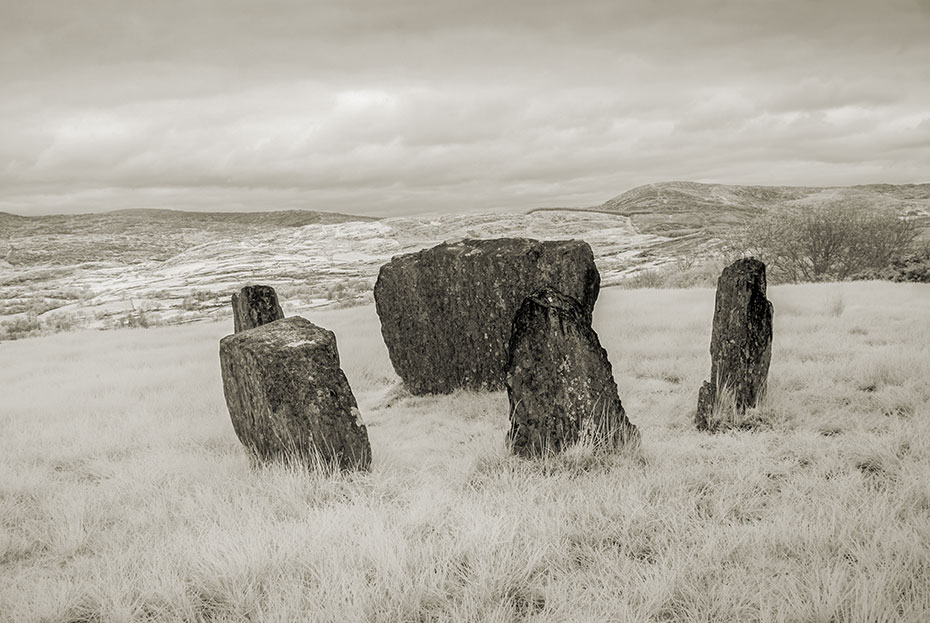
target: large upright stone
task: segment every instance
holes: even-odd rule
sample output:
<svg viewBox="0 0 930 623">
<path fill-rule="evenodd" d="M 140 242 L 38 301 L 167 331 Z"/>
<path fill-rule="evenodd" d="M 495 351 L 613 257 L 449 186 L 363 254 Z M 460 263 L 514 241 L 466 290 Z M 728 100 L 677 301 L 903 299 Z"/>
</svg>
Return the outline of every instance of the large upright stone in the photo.
<svg viewBox="0 0 930 623">
<path fill-rule="evenodd" d="M 711 380 L 704 383 L 699 392 L 696 425 L 701 430 L 715 429 L 719 425 L 713 416 L 716 404 L 733 409 L 740 415 L 748 408 L 754 407 L 765 390 L 771 357 L 773 306 L 766 298 L 766 272 L 764 263 L 754 258 L 743 258 L 725 268 L 718 280 L 710 350 L 712 361 Z"/>
<path fill-rule="evenodd" d="M 220 359 L 225 397 L 235 432 L 244 445 L 259 459 L 294 458 L 314 464 L 319 458 L 328 464 L 336 464 L 343 469 L 366 469 L 370 466 L 371 454 L 367 431 L 361 420 L 356 401 L 340 365 L 334 333 L 300 317 L 279 320 L 225 337 L 220 342 Z"/>
<path fill-rule="evenodd" d="M 234 319 L 234 329 L 236 333 L 257 327 L 285 317 L 279 304 L 276 292 L 271 286 L 254 285 L 244 287 L 237 293 L 232 294 L 232 304 Z"/>
<path fill-rule="evenodd" d="M 395 257 L 381 268 L 374 290 L 375 303 L 381 322 L 382 334 L 395 370 L 412 394 L 449 393 L 460 388 L 475 390 L 498 390 L 504 387 L 508 342 L 514 314 L 524 298 L 544 286 L 551 286 L 578 300 L 586 316 L 590 317 L 599 291 L 600 279 L 590 246 L 582 241 L 540 241 L 528 239 L 469 240 L 447 243 L 415 253 Z"/>
<path fill-rule="evenodd" d="M 598 448 L 614 448 L 639 439 L 637 428 L 626 418 L 607 354 L 591 325 L 591 317 L 578 301 L 551 288 L 543 288 L 524 300 L 513 321 L 506 380 L 511 412 L 511 427 L 508 438 L 513 452 L 526 456 L 557 452 L 576 442 L 585 441 Z"/>
</svg>

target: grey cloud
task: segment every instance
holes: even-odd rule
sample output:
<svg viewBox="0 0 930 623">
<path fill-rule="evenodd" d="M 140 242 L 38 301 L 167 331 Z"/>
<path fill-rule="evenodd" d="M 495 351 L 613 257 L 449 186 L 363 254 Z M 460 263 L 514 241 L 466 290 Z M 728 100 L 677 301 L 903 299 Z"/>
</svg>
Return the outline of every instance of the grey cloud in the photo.
<svg viewBox="0 0 930 623">
<path fill-rule="evenodd" d="M 929 94 L 930 20 L 914 1 L 829 0 L 777 3 L 759 0 L 527 2 L 378 0 L 331 2 L 252 2 L 220 0 L 139 3 L 93 0 L 86 3 L 20 3 L 5 9 L 0 25 L 0 78 L 5 82 L 0 114 L 0 209 L 19 211 L 114 208 L 168 201 L 172 207 L 309 207 L 367 212 L 594 204 L 639 183 L 672 179 L 764 183 L 919 181 L 930 160 L 922 145 Z"/>
</svg>

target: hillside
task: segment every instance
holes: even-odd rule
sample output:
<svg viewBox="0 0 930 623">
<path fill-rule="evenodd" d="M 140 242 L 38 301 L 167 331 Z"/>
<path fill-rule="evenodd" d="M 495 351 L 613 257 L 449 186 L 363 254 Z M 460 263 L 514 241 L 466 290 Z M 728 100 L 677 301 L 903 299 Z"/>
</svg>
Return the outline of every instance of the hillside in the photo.
<svg viewBox="0 0 930 623">
<path fill-rule="evenodd" d="M 172 324 L 228 314 L 229 294 L 246 283 L 265 283 L 276 286 L 286 306 L 315 306 L 368 300 L 379 267 L 395 255 L 462 238 L 522 236 L 544 239 L 580 238 L 591 244 L 605 287 L 639 271 L 679 262 L 690 264 L 713 253 L 716 237 L 753 216 L 780 207 L 839 201 L 857 205 L 890 207 L 926 223 L 930 218 L 930 184 L 901 186 L 881 185 L 831 188 L 735 186 L 672 182 L 638 187 L 592 208 L 534 210 L 528 213 L 433 215 L 381 219 L 313 211 L 234 213 L 202 213 L 165 210 L 129 210 L 98 214 L 25 217 L 0 212 L 0 339 L 77 326 L 102 328 L 129 325 Z"/>
<path fill-rule="evenodd" d="M 257 231 L 325 224 L 374 221 L 374 218 L 315 211 L 282 211 L 237 213 L 215 212 L 191 212 L 163 209 L 133 209 L 101 213 L 26 217 L 0 212 L 0 258 L 14 265 L 29 266 L 39 264 L 65 266 L 92 261 L 98 262 L 115 261 L 130 264 L 151 260 L 165 260 L 197 244 L 219 237 L 231 239 Z"/>
<path fill-rule="evenodd" d="M 593 208 L 630 217 L 638 231 L 672 237 L 679 237 L 700 234 L 704 236 L 718 234 L 761 213 L 782 207 L 805 206 L 834 202 L 870 207 L 890 208 L 925 219 L 930 218 L 930 184 L 908 185 L 888 185 L 882 184 L 841 187 L 742 186 L 685 182 L 670 182 L 636 187 Z"/>
<path fill-rule="evenodd" d="M 276 286 L 285 305 L 323 305 L 336 301 L 367 300 L 380 266 L 396 254 L 415 251 L 448 240 L 475 237 L 527 236 L 541 239 L 580 238 L 592 244 L 605 283 L 648 261 L 638 255 L 665 238 L 637 233 L 627 217 L 594 213 L 552 212 L 533 214 L 481 214 L 375 219 L 313 213 L 264 213 L 252 215 L 214 215 L 155 212 L 150 215 L 133 211 L 75 217 L 44 217 L 14 222 L 13 226 L 4 226 L 0 242 L 0 322 L 15 323 L 16 331 L 0 331 L 0 339 L 11 333 L 27 334 L 36 329 L 82 326 L 102 328 L 126 325 L 173 324 L 228 313 L 229 294 L 246 283 L 266 283 Z"/>
</svg>

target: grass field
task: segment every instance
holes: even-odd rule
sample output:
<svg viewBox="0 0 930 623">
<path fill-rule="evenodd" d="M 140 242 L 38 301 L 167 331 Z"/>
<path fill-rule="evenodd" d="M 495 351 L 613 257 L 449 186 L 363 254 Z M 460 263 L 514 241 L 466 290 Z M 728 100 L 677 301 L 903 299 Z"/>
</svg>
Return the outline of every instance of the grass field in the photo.
<svg viewBox="0 0 930 623">
<path fill-rule="evenodd" d="M 371 473 L 327 477 L 283 466 L 252 468 L 232 429 L 222 395 L 217 350 L 233 323 L 65 334 L 0 344 L 0 621 L 706 621 L 839 622 L 930 621 L 930 285 L 873 282 L 774 287 L 775 335 L 768 401 L 754 414 L 757 430 L 710 435 L 697 433 L 692 423 L 698 388 L 709 373 L 709 342 L 714 290 L 603 290 L 594 323 L 608 351 L 627 413 L 643 434 L 640 452 L 602 457 L 579 450 L 548 460 L 525 461 L 506 454 L 506 394 L 411 398 L 398 390 L 372 306 L 306 314 L 336 332 L 345 369 L 368 426 L 374 457 Z"/>
</svg>

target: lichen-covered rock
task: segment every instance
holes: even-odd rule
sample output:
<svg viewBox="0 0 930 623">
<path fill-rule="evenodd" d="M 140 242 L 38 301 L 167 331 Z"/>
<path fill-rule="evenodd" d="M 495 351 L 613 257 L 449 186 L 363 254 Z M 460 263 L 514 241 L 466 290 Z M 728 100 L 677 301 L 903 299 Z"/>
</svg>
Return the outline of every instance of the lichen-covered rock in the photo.
<svg viewBox="0 0 930 623">
<path fill-rule="evenodd" d="M 765 390 L 771 357 L 773 307 L 766 297 L 766 268 L 764 263 L 754 258 L 743 258 L 725 268 L 718 280 L 710 350 L 712 362 L 711 379 L 703 384 L 699 392 L 696 425 L 700 430 L 714 430 L 718 423 L 713 416 L 715 404 L 725 402 L 741 414 L 748 408 L 754 407 Z M 721 390 L 726 393 L 726 402 L 720 399 Z"/>
<path fill-rule="evenodd" d="M 551 286 L 579 301 L 586 316 L 590 318 L 599 291 L 600 279 L 590 246 L 582 241 L 540 241 L 528 239 L 491 239 L 446 243 L 415 253 L 395 257 L 381 268 L 374 290 L 375 303 L 381 322 L 382 334 L 395 370 L 412 394 L 445 394 L 461 388 L 475 390 L 498 390 L 504 387 L 507 350 L 513 316 L 524 298 L 542 287 Z"/>
<path fill-rule="evenodd" d="M 590 316 L 577 300 L 549 288 L 544 288 L 524 300 L 513 321 L 506 380 L 511 412 L 511 428 L 508 437 L 513 453 L 530 456 L 559 451 L 576 442 L 583 441 L 599 448 L 615 448 L 639 439 L 637 428 L 626 418 L 607 354 L 591 325 Z"/>
<path fill-rule="evenodd" d="M 696 422 L 699 429 L 706 429 L 712 413 L 715 407 L 716 397 L 716 387 L 712 382 L 704 381 L 699 391 L 698 398 Z"/>
<path fill-rule="evenodd" d="M 232 294 L 232 304 L 234 320 L 234 329 L 236 333 L 257 327 L 285 317 L 279 304 L 276 292 L 272 287 L 261 285 L 245 286 L 237 293 Z"/>
<path fill-rule="evenodd" d="M 235 432 L 243 444 L 259 459 L 295 458 L 313 464 L 320 459 L 326 464 L 336 464 L 343 469 L 367 469 L 372 461 L 367 431 L 361 420 L 356 400 L 341 368 L 334 334 L 301 317 L 292 317 L 279 320 L 225 337 L 220 341 L 220 358 L 225 397 Z"/>
</svg>

